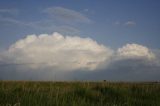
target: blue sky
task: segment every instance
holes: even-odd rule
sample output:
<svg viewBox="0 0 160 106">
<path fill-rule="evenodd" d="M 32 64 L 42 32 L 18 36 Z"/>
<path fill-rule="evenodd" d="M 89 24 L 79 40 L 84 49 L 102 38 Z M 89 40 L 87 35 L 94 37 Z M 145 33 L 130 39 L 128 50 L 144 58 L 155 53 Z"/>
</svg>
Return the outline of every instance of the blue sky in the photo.
<svg viewBox="0 0 160 106">
<path fill-rule="evenodd" d="M 25 1 L 25 0 L 5 0 L 0 2 L 0 48 L 5 48 L 19 39 L 24 37 L 29 34 L 50 33 L 57 31 L 66 34 L 70 34 L 74 35 L 75 34 L 84 37 L 90 37 L 98 42 L 108 46 L 108 45 L 113 48 L 117 48 L 127 43 L 136 43 L 140 44 L 145 45 L 152 48 L 160 48 L 159 42 L 160 36 L 160 20 L 159 22 L 160 16 L 159 12 L 160 10 L 160 1 L 156 0 L 124 0 L 119 1 L 117 0 L 114 1 L 110 0 L 105 0 L 101 1 L 97 0 L 83 0 L 79 1 L 71 0 L 64 1 L 60 0 L 47 0 L 49 1 L 40 0 L 36 1 L 30 0 Z M 53 18 L 56 14 L 55 13 L 53 17 L 48 14 L 44 12 L 47 8 L 52 8 L 59 7 L 63 9 L 67 9 L 72 10 L 79 13 L 91 21 L 87 22 L 82 19 L 78 19 L 82 22 L 70 22 L 72 20 L 64 20 L 69 22 L 64 22 L 63 23 L 63 19 L 58 21 Z M 40 22 L 46 25 L 42 31 L 40 28 L 34 28 L 31 26 L 25 24 L 35 23 Z M 72 32 L 67 30 L 68 26 L 71 30 L 75 30 Z M 52 28 L 47 28 L 51 26 L 55 26 Z M 8 20 L 4 21 L 7 17 Z M 69 15 L 73 15 L 70 12 Z M 3 10 L 8 10 L 8 12 Z M 65 30 L 67 31 L 60 31 Z"/>
<path fill-rule="evenodd" d="M 160 0 L 13 0 L 1 0 L 0 3 L 0 79 L 17 80 L 54 80 L 56 75 L 57 80 L 72 80 L 76 79 L 81 80 L 100 80 L 107 79 L 105 80 L 132 81 L 155 81 L 160 80 L 160 47 L 159 43 L 160 37 Z"/>
</svg>

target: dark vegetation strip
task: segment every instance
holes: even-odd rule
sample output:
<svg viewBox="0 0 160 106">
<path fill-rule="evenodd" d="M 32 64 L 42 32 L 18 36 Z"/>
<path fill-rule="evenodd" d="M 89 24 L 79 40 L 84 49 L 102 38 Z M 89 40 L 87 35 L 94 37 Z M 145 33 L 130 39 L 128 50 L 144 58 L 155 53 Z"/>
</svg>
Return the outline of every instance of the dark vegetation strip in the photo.
<svg viewBox="0 0 160 106">
<path fill-rule="evenodd" d="M 21 106 L 160 106 L 160 84 L 157 82 L 135 82 L 137 83 L 131 82 L 133 83 L 125 82 L 77 82 L 79 81 L 73 82 L 61 82 L 33 81 L 0 81 L 0 106 L 7 106 L 5 105 L 14 106 L 14 105 Z"/>
</svg>

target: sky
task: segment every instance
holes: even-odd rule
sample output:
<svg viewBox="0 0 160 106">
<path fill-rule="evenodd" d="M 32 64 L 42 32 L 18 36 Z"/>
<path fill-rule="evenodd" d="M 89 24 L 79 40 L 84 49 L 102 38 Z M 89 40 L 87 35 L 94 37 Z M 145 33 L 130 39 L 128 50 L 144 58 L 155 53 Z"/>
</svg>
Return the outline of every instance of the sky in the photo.
<svg viewBox="0 0 160 106">
<path fill-rule="evenodd" d="M 155 81 L 160 80 L 160 47 L 159 43 L 160 37 L 160 1 L 158 0 L 100 0 L 102 1 L 96 0 L 46 0 L 48 1 L 40 0 L 1 0 L 0 3 L 0 79 L 9 80 L 104 80 L 102 79 L 117 81 Z"/>
</svg>

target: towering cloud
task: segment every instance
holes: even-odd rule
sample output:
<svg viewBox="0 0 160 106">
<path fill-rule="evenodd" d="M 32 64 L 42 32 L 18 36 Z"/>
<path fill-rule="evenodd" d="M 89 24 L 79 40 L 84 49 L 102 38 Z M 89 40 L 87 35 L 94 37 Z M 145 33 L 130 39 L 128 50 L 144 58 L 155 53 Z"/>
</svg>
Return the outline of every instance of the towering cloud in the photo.
<svg viewBox="0 0 160 106">
<path fill-rule="evenodd" d="M 46 34 L 42 34 L 38 36 L 34 35 L 29 35 L 25 38 L 18 41 L 14 44 L 10 46 L 9 50 L 5 52 L 5 58 L 10 61 L 6 61 L 11 63 L 20 64 L 25 64 L 29 67 L 34 69 L 47 67 L 51 68 L 55 70 L 77 70 L 81 69 L 88 70 L 93 70 L 99 68 L 99 67 L 102 63 L 107 62 L 112 54 L 112 51 L 108 48 L 104 46 L 99 44 L 95 41 L 89 38 L 81 38 L 77 36 L 71 37 L 73 36 L 66 36 L 66 37 L 56 32 L 51 35 Z"/>
<path fill-rule="evenodd" d="M 83 38 L 76 36 L 64 36 L 56 32 L 52 34 L 29 35 L 24 38 L 19 40 L 10 46 L 9 49 L 2 52 L 0 52 L 0 79 L 17 79 L 54 80 L 56 75 L 56 80 L 62 80 L 78 78 L 79 79 L 88 79 L 95 80 L 99 79 L 124 80 L 155 80 L 159 79 L 160 71 L 159 72 L 160 66 L 160 52 L 156 52 L 144 46 L 137 44 L 127 44 L 120 48 L 115 51 L 103 45 L 98 43 L 90 38 Z"/>
<path fill-rule="evenodd" d="M 117 51 L 117 55 L 121 58 L 135 59 L 140 58 L 151 59 L 155 58 L 155 56 L 152 52 L 151 50 L 144 46 L 136 44 L 127 44 L 121 48 L 120 47 Z"/>
</svg>

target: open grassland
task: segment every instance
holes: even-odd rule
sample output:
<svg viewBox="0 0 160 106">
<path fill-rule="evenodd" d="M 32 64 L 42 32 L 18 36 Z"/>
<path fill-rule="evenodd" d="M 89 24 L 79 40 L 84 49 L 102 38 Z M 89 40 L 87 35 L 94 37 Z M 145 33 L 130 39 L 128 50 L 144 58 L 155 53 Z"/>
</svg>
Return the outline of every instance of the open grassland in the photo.
<svg viewBox="0 0 160 106">
<path fill-rule="evenodd" d="M 100 82 L 37 82 L 17 81 L 0 81 L 0 106 L 160 106 L 160 84 L 158 83 L 122 83 Z"/>
</svg>

